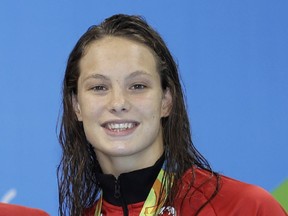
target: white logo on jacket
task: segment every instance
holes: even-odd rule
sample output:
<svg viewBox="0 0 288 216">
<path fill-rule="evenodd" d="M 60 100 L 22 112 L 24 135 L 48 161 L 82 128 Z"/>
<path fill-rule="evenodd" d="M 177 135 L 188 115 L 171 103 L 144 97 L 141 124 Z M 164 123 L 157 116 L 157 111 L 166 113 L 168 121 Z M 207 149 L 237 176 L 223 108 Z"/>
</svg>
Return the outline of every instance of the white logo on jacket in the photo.
<svg viewBox="0 0 288 216">
<path fill-rule="evenodd" d="M 168 207 L 162 207 L 160 210 L 159 215 L 164 215 L 164 213 L 167 213 L 167 215 L 176 216 L 177 214 L 175 208 L 171 206 L 166 206 Z"/>
</svg>

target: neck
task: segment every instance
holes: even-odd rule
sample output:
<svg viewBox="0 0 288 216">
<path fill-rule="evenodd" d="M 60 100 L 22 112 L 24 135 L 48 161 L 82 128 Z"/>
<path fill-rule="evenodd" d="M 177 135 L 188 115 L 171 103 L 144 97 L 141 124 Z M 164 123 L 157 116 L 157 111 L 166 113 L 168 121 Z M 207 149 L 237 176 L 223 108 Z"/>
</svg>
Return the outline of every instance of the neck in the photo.
<svg viewBox="0 0 288 216">
<path fill-rule="evenodd" d="M 99 184 L 102 190 L 104 200 L 113 205 L 125 207 L 127 205 L 135 203 L 142 202 L 146 199 L 163 165 L 165 158 L 164 153 L 156 162 L 156 163 L 149 167 L 142 169 L 126 173 L 122 173 L 117 179 L 114 176 L 107 174 L 96 173 L 96 177 Z"/>
<path fill-rule="evenodd" d="M 107 157 L 103 155 L 98 153 L 97 156 L 100 165 L 103 173 L 106 174 L 113 174 L 117 179 L 119 175 L 123 173 L 126 173 L 145 168 L 153 166 L 159 158 L 160 158 L 164 151 L 163 148 L 156 153 L 156 152 L 148 154 L 142 155 L 120 156 L 111 157 Z"/>
</svg>

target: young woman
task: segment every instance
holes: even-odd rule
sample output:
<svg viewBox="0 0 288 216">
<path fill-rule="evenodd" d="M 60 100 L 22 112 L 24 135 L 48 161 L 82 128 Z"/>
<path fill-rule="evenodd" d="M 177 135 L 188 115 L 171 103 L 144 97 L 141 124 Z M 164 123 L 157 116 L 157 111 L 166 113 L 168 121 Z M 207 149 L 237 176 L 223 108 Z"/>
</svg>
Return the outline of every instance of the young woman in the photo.
<svg viewBox="0 0 288 216">
<path fill-rule="evenodd" d="M 59 136 L 63 151 L 62 159 L 58 169 L 60 208 L 60 215 L 86 216 L 109 215 L 209 215 L 287 215 L 278 203 L 266 192 L 258 187 L 239 182 L 213 172 L 205 159 L 195 148 L 191 140 L 190 128 L 176 65 L 168 49 L 158 33 L 154 30 L 139 16 L 116 15 L 107 19 L 99 25 L 91 27 L 79 40 L 69 56 L 63 86 L 63 117 Z"/>
</svg>

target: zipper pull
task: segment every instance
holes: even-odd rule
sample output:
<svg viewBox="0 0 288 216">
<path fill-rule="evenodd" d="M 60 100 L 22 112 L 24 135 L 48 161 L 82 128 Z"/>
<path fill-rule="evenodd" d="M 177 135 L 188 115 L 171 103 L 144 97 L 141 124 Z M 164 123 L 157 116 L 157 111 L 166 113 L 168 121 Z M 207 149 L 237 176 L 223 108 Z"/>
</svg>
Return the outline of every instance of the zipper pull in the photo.
<svg viewBox="0 0 288 216">
<path fill-rule="evenodd" d="M 115 182 L 115 186 L 114 197 L 117 199 L 119 199 L 121 195 L 120 189 L 120 185 L 117 180 L 116 178 Z"/>
</svg>

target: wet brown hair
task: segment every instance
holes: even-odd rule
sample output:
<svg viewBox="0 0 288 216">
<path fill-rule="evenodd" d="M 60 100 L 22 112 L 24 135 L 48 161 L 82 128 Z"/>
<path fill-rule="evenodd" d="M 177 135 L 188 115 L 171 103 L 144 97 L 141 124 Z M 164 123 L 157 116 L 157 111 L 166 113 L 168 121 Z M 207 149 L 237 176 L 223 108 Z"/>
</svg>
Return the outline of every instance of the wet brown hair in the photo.
<svg viewBox="0 0 288 216">
<path fill-rule="evenodd" d="M 83 214 L 84 210 L 90 207 L 94 204 L 100 188 L 94 173 L 99 172 L 101 169 L 92 146 L 86 139 L 82 122 L 79 122 L 73 108 L 73 96 L 77 94 L 77 82 L 80 74 L 79 63 L 87 48 L 91 43 L 107 36 L 120 37 L 129 39 L 145 45 L 151 49 L 155 56 L 158 64 L 158 70 L 160 77 L 163 91 L 169 87 L 172 97 L 172 105 L 170 115 L 161 120 L 163 131 L 163 140 L 165 149 L 166 167 L 167 172 L 163 181 L 167 181 L 169 185 L 174 185 L 169 189 L 167 198 L 163 201 L 167 204 L 172 204 L 178 190 L 178 184 L 172 184 L 175 182 L 179 182 L 185 171 L 193 166 L 201 168 L 213 173 L 206 159 L 197 151 L 192 142 L 188 117 L 183 93 L 176 63 L 161 36 L 152 28 L 147 23 L 142 17 L 119 14 L 106 19 L 101 24 L 90 27 L 80 38 L 70 54 L 68 60 L 63 83 L 63 111 L 59 134 L 59 141 L 62 147 L 63 152 L 60 164 L 58 168 L 59 202 L 59 214 L 63 215 L 78 216 Z M 198 209 L 198 213 L 217 193 L 218 184 L 217 182 L 214 192 L 208 200 Z M 193 184 L 193 179 L 191 179 L 191 188 Z"/>
</svg>

